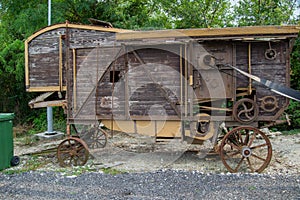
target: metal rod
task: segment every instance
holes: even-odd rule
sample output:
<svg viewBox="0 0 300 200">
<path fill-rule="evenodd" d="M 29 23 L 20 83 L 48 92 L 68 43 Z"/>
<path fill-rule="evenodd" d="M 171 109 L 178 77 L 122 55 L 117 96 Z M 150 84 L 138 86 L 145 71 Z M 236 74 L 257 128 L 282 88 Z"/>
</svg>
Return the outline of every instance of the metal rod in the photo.
<svg viewBox="0 0 300 200">
<path fill-rule="evenodd" d="M 51 0 L 48 0 L 48 26 L 52 25 L 51 24 Z"/>
<path fill-rule="evenodd" d="M 77 107 L 77 80 L 76 76 L 77 78 L 76 67 L 76 49 L 72 49 L 73 55 L 73 108 L 75 113 L 76 113 Z"/>
<path fill-rule="evenodd" d="M 56 132 L 53 132 L 53 108 L 51 107 L 47 107 L 47 129 L 46 134 L 53 134 Z M 51 0 L 48 0 L 48 26 L 52 25 L 51 24 Z"/>
<path fill-rule="evenodd" d="M 252 73 L 251 60 L 251 44 L 249 41 L 248 46 L 248 71 L 250 75 Z M 249 78 L 249 86 L 248 90 L 249 96 L 252 92 L 252 80 L 253 79 Z"/>
<path fill-rule="evenodd" d="M 184 52 L 185 58 L 185 74 L 184 72 L 185 78 L 185 92 L 184 90 L 185 94 L 185 117 L 187 117 L 188 107 L 187 109 L 188 104 L 187 106 L 188 102 L 187 104 L 188 98 L 187 100 L 188 96 L 188 91 L 186 90 L 188 90 L 187 86 L 188 88 L 187 83 L 188 85 L 187 79 L 188 75 L 187 77 L 188 73 L 187 75 L 188 71 L 187 66 L 188 65 L 187 58 L 187 46 L 185 43 L 185 54 Z"/>
<path fill-rule="evenodd" d="M 183 95 L 183 71 L 182 66 L 183 68 L 182 57 L 182 47 L 180 44 L 180 102 L 181 108 L 182 110 Z"/>
<path fill-rule="evenodd" d="M 48 126 L 47 133 L 52 133 L 53 131 L 53 111 L 52 107 L 47 107 L 47 118 Z"/>
<path fill-rule="evenodd" d="M 63 83 L 62 71 L 63 65 L 63 48 L 62 50 L 63 46 L 62 42 L 63 38 L 63 35 L 60 35 L 59 40 L 59 90 L 62 91 Z"/>
</svg>

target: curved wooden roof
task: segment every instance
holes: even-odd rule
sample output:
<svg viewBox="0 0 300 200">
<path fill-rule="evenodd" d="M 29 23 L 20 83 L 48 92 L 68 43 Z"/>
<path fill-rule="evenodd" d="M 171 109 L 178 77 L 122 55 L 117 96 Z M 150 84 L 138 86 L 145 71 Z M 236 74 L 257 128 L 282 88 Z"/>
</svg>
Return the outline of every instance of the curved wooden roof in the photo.
<svg viewBox="0 0 300 200">
<path fill-rule="evenodd" d="M 26 39 L 26 42 L 29 42 L 39 35 L 40 35 L 48 31 L 49 31 L 60 28 L 74 28 L 90 30 L 94 30 L 108 32 L 113 32 L 117 33 L 126 32 L 131 32 L 133 31 L 123 29 L 113 28 L 108 28 L 100 26 L 90 25 L 75 24 L 69 23 L 59 23 L 61 24 L 56 24 L 49 26 L 46 27 L 36 32 Z"/>
</svg>

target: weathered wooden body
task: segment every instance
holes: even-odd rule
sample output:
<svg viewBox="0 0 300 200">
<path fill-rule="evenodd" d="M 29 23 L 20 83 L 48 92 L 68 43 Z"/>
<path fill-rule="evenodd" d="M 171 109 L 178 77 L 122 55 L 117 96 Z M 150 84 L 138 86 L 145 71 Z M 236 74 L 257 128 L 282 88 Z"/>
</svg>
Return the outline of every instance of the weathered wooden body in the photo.
<svg viewBox="0 0 300 200">
<path fill-rule="evenodd" d="M 282 122 L 281 117 L 289 103 L 288 99 L 275 93 L 258 83 L 253 82 L 247 77 L 233 70 L 230 66 L 234 66 L 250 74 L 278 83 L 289 86 L 290 76 L 290 57 L 293 39 L 298 35 L 298 29 L 292 26 L 243 27 L 239 28 L 209 29 L 164 30 L 160 31 L 131 31 L 93 26 L 66 24 L 59 24 L 48 27 L 37 32 L 26 41 L 26 87 L 29 92 L 61 92 L 63 97 L 42 102 L 36 102 L 31 106 L 36 107 L 52 105 L 61 105 L 66 107 L 69 124 L 102 122 L 107 128 L 128 132 L 133 132 L 160 137 L 180 137 L 204 140 L 213 138 L 221 122 L 225 122 L 227 126 L 237 126 L 245 124 L 256 127 L 267 126 Z"/>
</svg>

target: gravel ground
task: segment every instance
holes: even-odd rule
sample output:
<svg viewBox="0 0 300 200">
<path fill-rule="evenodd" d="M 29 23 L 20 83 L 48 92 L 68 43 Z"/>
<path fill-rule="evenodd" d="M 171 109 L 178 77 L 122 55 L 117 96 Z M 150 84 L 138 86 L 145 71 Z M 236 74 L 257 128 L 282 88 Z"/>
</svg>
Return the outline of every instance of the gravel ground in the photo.
<svg viewBox="0 0 300 200">
<path fill-rule="evenodd" d="M 160 170 L 155 172 L 133 173 L 127 173 L 115 175 L 111 175 L 100 173 L 85 173 L 79 176 L 67 176 L 56 172 L 29 172 L 16 175 L 0 175 L 0 199 L 38 199 L 121 199 L 190 199 L 300 199 L 300 176 L 269 175 L 265 174 L 204 174 L 200 172 L 195 172 L 168 170 L 164 171 Z"/>
<path fill-rule="evenodd" d="M 15 141 L 15 155 L 21 155 L 21 164 L 0 173 L 0 199 L 296 199 L 300 199 L 300 134 L 292 135 L 285 135 L 275 134 L 270 137 L 273 148 L 273 158 L 268 168 L 261 174 L 232 174 L 227 172 L 218 155 L 207 155 L 208 151 L 200 148 L 200 154 L 193 151 L 186 151 L 186 145 L 174 140 L 165 145 L 159 144 L 154 144 L 146 138 L 136 138 L 132 135 L 117 135 L 110 139 L 106 148 L 91 151 L 94 159 L 90 159 L 85 167 L 62 168 L 58 165 L 55 153 L 42 154 L 34 156 L 23 155 L 60 144 L 60 140 L 35 142 L 29 145 L 22 146 L 20 141 Z M 7 174 L 10 170 L 15 171 L 27 171 L 27 172 L 9 175 Z M 199 147 L 188 146 L 189 150 L 194 150 Z"/>
</svg>

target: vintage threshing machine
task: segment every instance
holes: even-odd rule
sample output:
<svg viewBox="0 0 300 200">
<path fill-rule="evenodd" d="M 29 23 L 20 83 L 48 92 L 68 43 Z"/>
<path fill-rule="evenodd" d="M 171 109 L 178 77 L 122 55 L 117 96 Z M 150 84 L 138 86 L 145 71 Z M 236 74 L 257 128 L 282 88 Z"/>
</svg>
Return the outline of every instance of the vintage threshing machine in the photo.
<svg viewBox="0 0 300 200">
<path fill-rule="evenodd" d="M 272 156 L 272 148 L 268 137 L 258 129 L 287 121 L 284 111 L 290 102 L 288 98 L 300 99 L 297 92 L 288 88 L 290 79 L 290 56 L 293 42 L 298 34 L 298 26 L 273 26 L 169 30 L 133 31 L 112 28 L 110 24 L 102 23 L 100 27 L 96 19 L 93 25 L 82 25 L 67 23 L 53 25 L 40 30 L 27 39 L 25 43 L 26 81 L 27 92 L 46 92 L 29 103 L 32 108 L 51 106 L 63 106 L 67 114 L 67 137 L 58 147 L 57 155 L 61 165 L 84 165 L 88 159 L 89 148 L 106 146 L 107 132 L 98 125 L 103 124 L 107 129 L 153 136 L 157 140 L 162 139 L 179 138 L 190 143 L 199 144 L 207 140 L 217 145 L 223 163 L 229 171 L 235 172 L 247 169 L 252 172 L 260 172 L 268 166 Z M 90 124 L 94 127 L 77 134 L 83 137 L 74 136 L 71 132 L 83 124 Z M 227 133 L 223 136 L 219 134 L 222 130 Z"/>
</svg>

